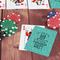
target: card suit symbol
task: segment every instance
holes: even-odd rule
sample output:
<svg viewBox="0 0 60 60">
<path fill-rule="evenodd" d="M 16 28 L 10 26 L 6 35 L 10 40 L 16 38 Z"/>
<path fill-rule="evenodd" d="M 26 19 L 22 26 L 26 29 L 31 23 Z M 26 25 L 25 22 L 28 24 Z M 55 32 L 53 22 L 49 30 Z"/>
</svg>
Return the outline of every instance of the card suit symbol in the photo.
<svg viewBox="0 0 60 60">
<path fill-rule="evenodd" d="M 46 4 L 47 9 L 48 8 L 48 4 Z"/>
<path fill-rule="evenodd" d="M 22 2 L 21 5 L 24 5 Z"/>
<path fill-rule="evenodd" d="M 27 4 L 25 4 L 25 7 L 27 7 Z"/>
<path fill-rule="evenodd" d="M 27 5 L 26 3 L 25 6 Z"/>
<path fill-rule="evenodd" d="M 3 3 L 3 5 L 4 5 L 4 4 Z"/>
<path fill-rule="evenodd" d="M 1 0 L 0 3 L 2 3 Z"/>
<path fill-rule="evenodd" d="M 1 9 L 1 5 L 0 7 Z"/>
<path fill-rule="evenodd" d="M 42 5 L 45 5 L 43 2 Z"/>
<path fill-rule="evenodd" d="M 2 7 L 5 7 L 4 3 Z"/>
<path fill-rule="evenodd" d="M 23 30 L 25 30 L 25 26 L 23 26 Z"/>
</svg>

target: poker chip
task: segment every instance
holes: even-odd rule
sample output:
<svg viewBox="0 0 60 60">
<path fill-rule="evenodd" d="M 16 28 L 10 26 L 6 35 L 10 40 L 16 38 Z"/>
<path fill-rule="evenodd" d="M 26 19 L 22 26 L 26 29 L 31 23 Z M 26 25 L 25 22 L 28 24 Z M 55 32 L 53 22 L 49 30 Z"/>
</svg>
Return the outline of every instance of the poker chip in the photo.
<svg viewBox="0 0 60 60">
<path fill-rule="evenodd" d="M 4 19 L 3 17 L 3 21 L 7 19 L 7 17 L 5 17 Z"/>
<path fill-rule="evenodd" d="M 5 32 L 0 30 L 0 40 L 2 40 L 5 36 L 6 33 Z"/>
<path fill-rule="evenodd" d="M 21 21 L 21 19 L 20 15 L 19 15 L 15 13 L 10 13 L 12 14 L 7 15 L 7 17 L 6 17 L 2 20 L 6 20 L 7 19 L 15 21 L 15 23 L 17 23 Z"/>
<path fill-rule="evenodd" d="M 55 16 L 57 13 L 58 12 L 50 12 L 47 17 L 48 19 Z"/>
<path fill-rule="evenodd" d="M 60 27 L 60 13 L 57 14 L 57 15 L 48 19 L 47 22 L 48 27 L 55 29 Z"/>
<path fill-rule="evenodd" d="M 12 36 L 16 31 L 17 33 L 18 28 L 14 21 L 12 20 L 7 20 L 9 19 L 2 21 L 1 26 L 1 30 L 4 31 L 5 31 L 7 37 L 8 36 Z"/>
<path fill-rule="evenodd" d="M 0 19 L 0 31 L 1 29 L 1 23 L 2 21 Z"/>
<path fill-rule="evenodd" d="M 1 22 L 2 22 L 0 19 L 0 24 L 1 26 Z"/>
<path fill-rule="evenodd" d="M 1 22 L 2 22 L 0 19 L 0 24 L 1 26 Z"/>
</svg>

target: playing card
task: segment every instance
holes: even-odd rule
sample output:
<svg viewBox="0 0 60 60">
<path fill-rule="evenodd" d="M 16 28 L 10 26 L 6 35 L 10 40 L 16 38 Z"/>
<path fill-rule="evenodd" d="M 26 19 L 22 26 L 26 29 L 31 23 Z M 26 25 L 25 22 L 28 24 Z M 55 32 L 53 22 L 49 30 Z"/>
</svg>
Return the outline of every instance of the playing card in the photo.
<svg viewBox="0 0 60 60">
<path fill-rule="evenodd" d="M 48 0 L 28 0 L 28 5 L 29 9 L 49 9 L 49 5 Z"/>
<path fill-rule="evenodd" d="M 5 0 L 0 0 L 0 9 L 5 9 Z"/>
<path fill-rule="evenodd" d="M 36 25 L 27 25 L 23 24 L 21 28 L 21 34 L 20 39 L 19 50 L 26 50 L 24 48 L 26 44 L 29 39 L 32 32 L 35 26 Z M 46 27 L 44 26 L 39 26 L 44 28 Z"/>
<path fill-rule="evenodd" d="M 27 0 L 7 0 L 7 9 L 27 9 Z"/>
<path fill-rule="evenodd" d="M 25 48 L 28 52 L 29 51 L 42 55 L 43 55 L 47 57 L 49 56 L 54 42 L 57 34 L 57 31 L 55 31 L 48 29 L 37 26 L 35 26 L 29 39 L 26 45 L 25 44 Z"/>
<path fill-rule="evenodd" d="M 51 8 L 60 8 L 60 0 L 49 0 L 50 2 Z"/>
</svg>

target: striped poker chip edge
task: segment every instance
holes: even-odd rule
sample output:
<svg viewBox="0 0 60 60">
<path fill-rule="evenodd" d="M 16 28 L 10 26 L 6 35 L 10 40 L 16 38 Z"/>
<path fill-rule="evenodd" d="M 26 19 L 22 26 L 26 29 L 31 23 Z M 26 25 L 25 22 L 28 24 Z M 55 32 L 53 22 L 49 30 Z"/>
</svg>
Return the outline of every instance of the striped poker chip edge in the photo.
<svg viewBox="0 0 60 60">
<path fill-rule="evenodd" d="M 3 37 L 2 39 L 0 36 L 0 40 L 2 40 L 6 35 L 6 33 L 5 32 L 1 30 L 0 32 L 2 33 L 3 32 L 2 38 Z"/>
</svg>

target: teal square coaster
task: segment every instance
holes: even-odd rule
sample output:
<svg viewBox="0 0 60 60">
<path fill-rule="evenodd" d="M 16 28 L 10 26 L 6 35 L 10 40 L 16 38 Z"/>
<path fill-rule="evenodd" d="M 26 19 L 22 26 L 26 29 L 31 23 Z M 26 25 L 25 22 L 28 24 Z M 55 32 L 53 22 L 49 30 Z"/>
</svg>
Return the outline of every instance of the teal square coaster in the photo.
<svg viewBox="0 0 60 60">
<path fill-rule="evenodd" d="M 34 28 L 30 37 L 25 47 L 26 50 L 33 52 L 38 54 L 43 55 L 47 57 L 49 56 L 53 45 L 55 39 L 57 34 L 57 32 L 55 31 L 44 28 L 43 28 L 36 26 L 34 27 L 36 28 Z"/>
<path fill-rule="evenodd" d="M 60 0 L 49 0 L 50 2 L 51 8 L 60 8 Z"/>
</svg>

